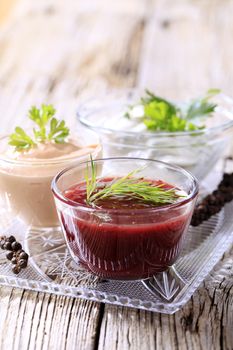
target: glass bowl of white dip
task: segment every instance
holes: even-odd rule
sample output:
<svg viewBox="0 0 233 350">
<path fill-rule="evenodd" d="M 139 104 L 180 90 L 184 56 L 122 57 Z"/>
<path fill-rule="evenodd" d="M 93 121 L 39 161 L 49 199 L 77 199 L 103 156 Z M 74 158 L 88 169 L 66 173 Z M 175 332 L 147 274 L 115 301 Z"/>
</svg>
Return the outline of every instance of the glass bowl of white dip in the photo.
<svg viewBox="0 0 233 350">
<path fill-rule="evenodd" d="M 27 226 L 34 229 L 44 229 L 58 227 L 59 223 L 51 190 L 51 182 L 54 176 L 63 169 L 90 159 L 90 154 L 94 160 L 102 155 L 102 147 L 98 135 L 92 131 L 81 128 L 77 133 L 73 133 L 65 143 L 59 144 L 49 144 L 43 143 L 34 148 L 29 151 L 21 152 L 14 152 L 8 143 L 9 139 L 9 135 L 0 137 L 0 198 L 6 209 L 15 217 L 22 219 Z"/>
<path fill-rule="evenodd" d="M 153 131 L 148 131 L 143 123 L 124 117 L 129 105 L 133 105 L 138 102 L 143 94 L 141 90 L 125 90 L 121 91 L 114 91 L 87 101 L 78 107 L 78 118 L 81 123 L 87 127 L 99 133 L 103 147 L 103 157 L 116 156 L 141 157 L 159 160 L 178 165 L 193 173 L 201 181 L 211 170 L 224 153 L 229 145 L 233 129 L 233 103 L 232 99 L 222 94 L 220 94 L 211 99 L 217 106 L 211 117 L 205 119 L 205 128 L 200 130 L 173 132 Z"/>
</svg>

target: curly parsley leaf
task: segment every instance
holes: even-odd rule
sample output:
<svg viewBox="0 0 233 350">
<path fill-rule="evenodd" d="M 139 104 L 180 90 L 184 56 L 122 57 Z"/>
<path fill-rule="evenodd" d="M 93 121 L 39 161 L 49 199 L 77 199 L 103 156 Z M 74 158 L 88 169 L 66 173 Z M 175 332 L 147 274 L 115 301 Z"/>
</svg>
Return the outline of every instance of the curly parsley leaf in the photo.
<svg viewBox="0 0 233 350">
<path fill-rule="evenodd" d="M 44 105 L 43 103 L 40 109 L 34 106 L 33 105 L 29 111 L 29 118 L 35 123 L 37 127 L 33 128 L 34 139 L 27 134 L 21 127 L 16 127 L 15 132 L 10 135 L 9 142 L 10 145 L 14 146 L 16 151 L 28 150 L 40 143 L 48 141 L 53 141 L 56 143 L 63 143 L 69 134 L 69 129 L 66 125 L 64 120 L 58 121 L 54 116 L 56 112 L 55 108 L 51 105 Z"/>
</svg>

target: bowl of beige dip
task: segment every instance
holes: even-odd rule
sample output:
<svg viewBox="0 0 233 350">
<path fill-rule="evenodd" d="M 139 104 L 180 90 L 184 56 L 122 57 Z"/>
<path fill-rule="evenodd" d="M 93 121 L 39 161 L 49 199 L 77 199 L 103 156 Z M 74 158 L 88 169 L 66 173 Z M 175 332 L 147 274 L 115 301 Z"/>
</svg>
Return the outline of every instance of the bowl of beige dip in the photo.
<svg viewBox="0 0 233 350">
<path fill-rule="evenodd" d="M 1 201 L 7 210 L 24 221 L 26 225 L 32 228 L 53 228 L 59 225 L 59 222 L 51 190 L 51 182 L 54 176 L 63 169 L 84 161 L 89 160 L 91 155 L 93 159 L 100 158 L 102 153 L 102 148 L 100 144 L 98 135 L 92 131 L 84 130 L 81 128 L 77 134 L 73 133 L 67 138 L 66 142 L 58 144 L 52 141 L 41 143 L 27 151 L 17 152 L 13 147 L 8 144 L 9 136 L 7 135 L 0 137 L 0 193 Z M 74 181 L 78 181 L 77 177 Z"/>
</svg>

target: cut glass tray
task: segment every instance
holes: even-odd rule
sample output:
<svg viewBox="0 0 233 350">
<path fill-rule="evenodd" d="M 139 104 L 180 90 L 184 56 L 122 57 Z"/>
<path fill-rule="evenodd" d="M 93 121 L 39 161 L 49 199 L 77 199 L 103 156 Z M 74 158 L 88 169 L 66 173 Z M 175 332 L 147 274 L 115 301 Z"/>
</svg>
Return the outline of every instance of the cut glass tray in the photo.
<svg viewBox="0 0 233 350">
<path fill-rule="evenodd" d="M 217 262 L 233 242 L 233 222 L 232 217 L 233 201 L 224 207 L 221 212 L 198 227 L 190 227 L 186 237 L 184 249 L 178 260 L 168 271 L 158 274 L 152 278 L 143 281 L 131 282 L 103 280 L 96 277 L 74 263 L 68 252 L 61 232 L 45 231 L 40 233 L 28 230 L 22 222 L 16 219 L 12 222 L 11 217 L 6 213 L 0 214 L 1 230 L 1 235 L 14 234 L 18 240 L 23 241 L 24 248 L 30 255 L 29 266 L 17 276 L 11 272 L 11 264 L 5 258 L 6 252 L 0 249 L 0 284 L 5 285 L 75 297 L 113 304 L 172 314 L 185 304 Z"/>
</svg>

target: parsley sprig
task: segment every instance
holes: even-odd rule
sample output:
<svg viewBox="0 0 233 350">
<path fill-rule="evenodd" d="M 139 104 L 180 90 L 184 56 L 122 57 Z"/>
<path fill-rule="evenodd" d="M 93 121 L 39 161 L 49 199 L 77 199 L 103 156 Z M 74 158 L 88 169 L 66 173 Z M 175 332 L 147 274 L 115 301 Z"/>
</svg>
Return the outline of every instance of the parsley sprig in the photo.
<svg viewBox="0 0 233 350">
<path fill-rule="evenodd" d="M 43 143 L 47 141 L 52 141 L 56 143 L 63 143 L 69 134 L 69 129 L 66 125 L 64 120 L 60 121 L 55 118 L 54 116 L 56 112 L 55 108 L 51 105 L 42 104 L 40 109 L 34 106 L 30 108 L 28 116 L 35 123 L 37 127 L 33 128 L 33 137 L 27 134 L 22 128 L 18 126 L 15 128 L 15 132 L 10 135 L 9 140 L 9 144 L 15 147 L 15 151 L 21 151 L 28 150 L 35 146 L 39 143 Z"/>
<path fill-rule="evenodd" d="M 142 97 L 139 104 L 131 106 L 130 105 L 125 115 L 127 118 L 133 118 L 134 116 L 135 107 L 142 106 L 142 113 L 139 117 L 149 130 L 154 131 L 166 131 L 170 132 L 185 131 L 190 131 L 203 129 L 206 125 L 198 125 L 193 122 L 196 118 L 203 119 L 203 118 L 212 114 L 217 106 L 216 104 L 208 101 L 221 91 L 217 89 L 212 89 L 207 91 L 205 96 L 191 101 L 191 102 L 183 106 L 177 105 L 165 99 L 155 95 L 150 90 L 145 90 L 145 96 Z"/>
<path fill-rule="evenodd" d="M 134 176 L 141 172 L 144 168 L 137 169 L 129 173 L 125 176 L 120 178 L 114 178 L 111 182 L 104 185 L 100 182 L 100 185 L 98 184 L 96 166 L 91 157 L 91 177 L 89 180 L 89 168 L 87 165 L 86 177 L 85 175 L 86 183 L 86 191 L 87 195 L 86 200 L 89 205 L 95 205 L 99 200 L 108 199 L 115 197 L 121 198 L 124 196 L 129 196 L 137 200 L 140 200 L 145 203 L 150 203 L 156 205 L 167 204 L 175 203 L 180 196 L 175 188 L 164 188 L 164 184 L 156 185 L 149 181 L 142 178 L 137 178 Z"/>
</svg>

